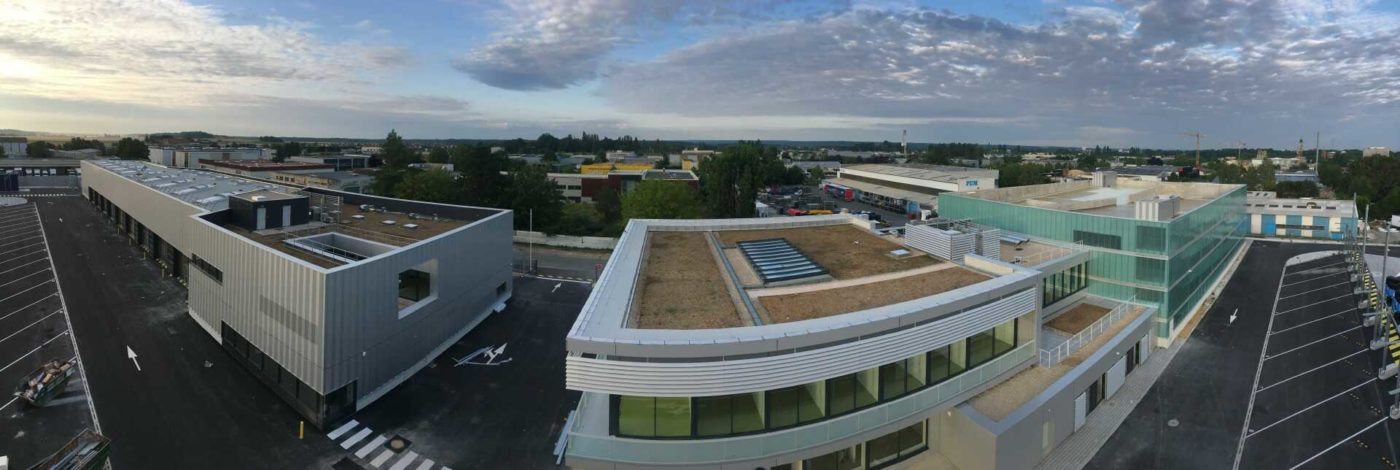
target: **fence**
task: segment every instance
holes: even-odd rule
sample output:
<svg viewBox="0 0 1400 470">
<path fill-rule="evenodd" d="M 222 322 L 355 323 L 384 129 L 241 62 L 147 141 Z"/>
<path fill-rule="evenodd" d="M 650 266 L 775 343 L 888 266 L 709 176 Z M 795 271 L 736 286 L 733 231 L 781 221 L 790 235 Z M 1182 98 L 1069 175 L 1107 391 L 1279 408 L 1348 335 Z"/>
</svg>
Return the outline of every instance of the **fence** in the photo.
<svg viewBox="0 0 1400 470">
<path fill-rule="evenodd" d="M 1086 346 L 1131 312 L 1136 311 L 1137 305 L 1132 302 L 1135 298 L 1117 306 L 1105 315 L 1085 329 L 1076 334 L 1064 342 L 1049 349 L 1040 349 L 1039 362 L 1042 367 L 1054 366 Z"/>
<path fill-rule="evenodd" d="M 618 243 L 618 238 L 602 237 L 574 236 L 558 235 L 547 235 L 541 232 L 521 231 L 514 231 L 514 243 L 533 243 L 538 245 L 567 248 L 603 250 L 612 250 Z"/>
</svg>

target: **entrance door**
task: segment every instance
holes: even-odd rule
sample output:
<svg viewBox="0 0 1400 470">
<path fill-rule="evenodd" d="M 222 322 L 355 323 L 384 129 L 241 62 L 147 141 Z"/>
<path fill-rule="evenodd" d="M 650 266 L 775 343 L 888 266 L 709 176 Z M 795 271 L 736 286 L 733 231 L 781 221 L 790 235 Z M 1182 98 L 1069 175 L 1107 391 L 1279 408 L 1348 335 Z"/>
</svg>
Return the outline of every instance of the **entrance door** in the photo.
<svg viewBox="0 0 1400 470">
<path fill-rule="evenodd" d="M 287 227 L 291 225 L 291 211 L 292 209 L 290 205 L 286 205 L 282 207 L 282 220 L 281 227 Z"/>
<path fill-rule="evenodd" d="M 258 207 L 256 210 L 255 221 L 256 219 L 256 230 L 262 230 L 266 228 L 266 207 Z"/>
<path fill-rule="evenodd" d="M 1084 425 L 1087 413 L 1087 407 L 1088 401 L 1087 392 L 1080 394 L 1075 400 L 1075 407 L 1074 428 L 1076 432 Z"/>
</svg>

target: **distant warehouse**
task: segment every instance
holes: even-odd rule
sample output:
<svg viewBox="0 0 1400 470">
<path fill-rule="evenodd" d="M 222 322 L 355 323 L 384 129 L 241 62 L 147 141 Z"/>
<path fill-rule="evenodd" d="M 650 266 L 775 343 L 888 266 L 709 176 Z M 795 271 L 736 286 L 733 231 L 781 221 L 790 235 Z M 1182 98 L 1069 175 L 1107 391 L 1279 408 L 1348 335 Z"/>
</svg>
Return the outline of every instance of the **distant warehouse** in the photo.
<svg viewBox="0 0 1400 470">
<path fill-rule="evenodd" d="M 327 427 L 368 405 L 415 373 L 494 311 L 500 311 L 511 294 L 511 211 L 419 202 L 339 192 L 320 188 L 297 188 L 215 173 L 168 168 L 137 161 L 83 161 L 82 194 L 168 274 L 189 287 L 188 314 L 239 362 L 317 426 Z"/>
<path fill-rule="evenodd" d="M 823 182 L 823 189 L 830 194 L 849 201 L 857 201 L 905 214 L 915 214 L 924 209 L 937 210 L 937 194 L 948 192 L 958 192 L 996 188 L 999 172 L 995 170 L 950 166 L 919 164 L 863 164 L 846 166 L 839 169 L 837 177 Z"/>
<path fill-rule="evenodd" d="M 1276 237 L 1317 238 L 1341 240 L 1349 233 L 1355 233 L 1358 227 L 1356 202 L 1350 200 L 1300 199 L 1277 198 L 1274 191 L 1254 191 L 1248 193 L 1246 208 L 1250 221 L 1250 233 L 1257 236 Z"/>
</svg>

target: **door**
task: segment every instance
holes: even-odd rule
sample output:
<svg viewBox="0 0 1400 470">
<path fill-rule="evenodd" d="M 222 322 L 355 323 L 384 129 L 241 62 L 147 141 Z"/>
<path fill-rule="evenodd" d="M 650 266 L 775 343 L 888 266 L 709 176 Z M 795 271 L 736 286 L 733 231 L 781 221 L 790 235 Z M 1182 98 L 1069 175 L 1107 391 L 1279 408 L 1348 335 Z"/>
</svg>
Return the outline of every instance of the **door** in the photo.
<svg viewBox="0 0 1400 470">
<path fill-rule="evenodd" d="M 257 231 L 258 230 L 262 230 L 266 228 L 266 207 L 258 207 L 256 210 L 255 221 Z"/>
<path fill-rule="evenodd" d="M 1125 354 L 1108 371 L 1105 378 L 1105 398 L 1113 396 L 1123 383 L 1126 375 L 1126 362 L 1128 358 Z"/>
<path fill-rule="evenodd" d="M 292 209 L 290 205 L 286 205 L 282 207 L 282 220 L 281 227 L 287 227 L 291 225 L 291 213 Z"/>
<path fill-rule="evenodd" d="M 1088 401 L 1087 392 L 1080 394 L 1075 400 L 1075 407 L 1074 428 L 1076 432 L 1084 425 L 1087 412 L 1087 403 Z"/>
</svg>

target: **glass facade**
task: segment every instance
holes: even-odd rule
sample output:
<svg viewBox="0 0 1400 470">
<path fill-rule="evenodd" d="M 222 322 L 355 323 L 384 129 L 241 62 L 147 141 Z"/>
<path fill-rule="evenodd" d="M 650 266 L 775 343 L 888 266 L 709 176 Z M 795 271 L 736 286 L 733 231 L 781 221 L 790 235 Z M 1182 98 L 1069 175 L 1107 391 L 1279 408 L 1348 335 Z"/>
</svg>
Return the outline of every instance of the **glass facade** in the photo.
<svg viewBox="0 0 1400 470">
<path fill-rule="evenodd" d="M 1013 319 L 970 337 L 925 353 L 859 372 L 787 388 L 742 394 L 710 397 L 656 397 L 611 395 L 611 426 L 613 435 L 638 438 L 709 438 L 748 434 L 800 426 L 891 401 L 945 381 L 1013 350 L 1022 341 L 1018 334 L 1019 319 Z"/>
<path fill-rule="evenodd" d="M 1246 190 L 1241 186 L 1168 222 L 1162 222 L 1041 208 L 988 200 L 952 193 L 939 195 L 939 212 L 942 217 L 961 219 L 1041 238 L 1080 244 L 1092 251 L 1091 261 L 1086 267 L 1090 294 L 1122 300 L 1132 300 L 1157 306 L 1161 316 L 1168 320 L 1158 328 L 1158 335 L 1165 338 L 1189 312 L 1190 307 L 1204 295 L 1210 282 L 1215 280 L 1248 231 L 1248 218 L 1245 213 Z"/>
<path fill-rule="evenodd" d="M 884 468 L 904 460 L 928 449 L 927 425 L 924 420 L 912 425 L 854 446 L 805 460 L 797 464 L 788 464 L 774 467 L 774 470 L 852 470 Z"/>
<path fill-rule="evenodd" d="M 1049 306 L 1084 289 L 1088 284 L 1088 262 L 1073 266 L 1068 269 L 1059 272 L 1046 275 L 1042 280 L 1042 306 Z"/>
</svg>

